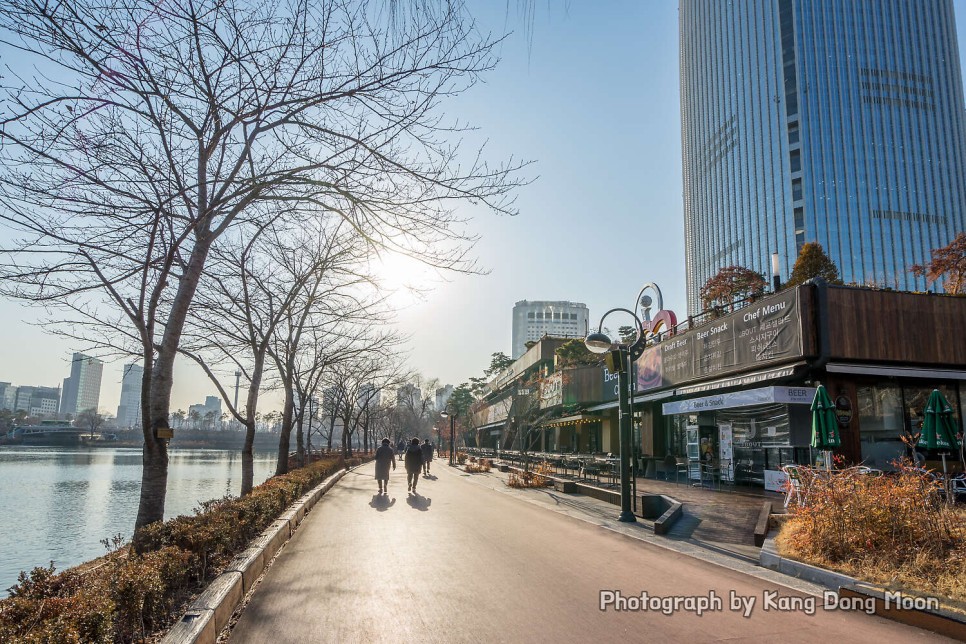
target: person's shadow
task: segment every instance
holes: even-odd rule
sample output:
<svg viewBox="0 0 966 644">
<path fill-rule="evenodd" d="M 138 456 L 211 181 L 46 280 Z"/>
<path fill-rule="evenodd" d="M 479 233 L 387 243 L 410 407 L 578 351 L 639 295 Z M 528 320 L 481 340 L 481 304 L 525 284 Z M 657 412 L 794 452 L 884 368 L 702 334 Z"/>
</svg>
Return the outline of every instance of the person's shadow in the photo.
<svg viewBox="0 0 966 644">
<path fill-rule="evenodd" d="M 439 478 L 435 475 L 430 473 L 431 474 L 426 474 L 422 475 L 422 478 L 430 480 L 436 480 Z"/>
<path fill-rule="evenodd" d="M 429 507 L 431 504 L 431 498 L 422 496 L 417 493 L 413 493 L 408 496 L 407 501 L 408 505 L 413 508 L 422 511 L 428 511 Z"/>
<path fill-rule="evenodd" d="M 395 496 L 390 500 L 387 494 L 377 494 L 372 497 L 369 506 L 379 511 L 386 511 L 394 505 L 396 501 Z"/>
</svg>

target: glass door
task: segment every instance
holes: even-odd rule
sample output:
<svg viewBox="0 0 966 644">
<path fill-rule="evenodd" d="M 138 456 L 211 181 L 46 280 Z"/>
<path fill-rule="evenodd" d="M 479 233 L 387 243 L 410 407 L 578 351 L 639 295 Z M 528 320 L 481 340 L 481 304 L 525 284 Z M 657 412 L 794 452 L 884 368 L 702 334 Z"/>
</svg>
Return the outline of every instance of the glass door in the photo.
<svg viewBox="0 0 966 644">
<path fill-rule="evenodd" d="M 688 461 L 688 467 L 689 479 L 700 482 L 701 478 L 701 458 L 699 436 L 699 426 L 695 425 L 688 425 L 686 428 L 686 453 Z"/>
</svg>

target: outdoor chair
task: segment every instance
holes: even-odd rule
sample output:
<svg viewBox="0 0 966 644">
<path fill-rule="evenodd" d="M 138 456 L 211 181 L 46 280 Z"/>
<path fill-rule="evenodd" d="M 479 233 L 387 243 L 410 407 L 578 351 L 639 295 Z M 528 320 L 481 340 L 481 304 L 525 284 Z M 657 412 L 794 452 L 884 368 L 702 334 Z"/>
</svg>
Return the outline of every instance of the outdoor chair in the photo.
<svg viewBox="0 0 966 644">
<path fill-rule="evenodd" d="M 966 501 L 966 479 L 961 476 L 957 476 L 950 479 L 950 493 L 953 500 L 960 501 Z"/>
<path fill-rule="evenodd" d="M 677 459 L 676 463 L 675 480 L 676 483 L 680 483 L 680 480 L 683 474 L 685 484 L 689 482 L 690 471 L 689 462 L 685 459 Z"/>
<path fill-rule="evenodd" d="M 592 475 L 598 484 L 600 481 L 601 468 L 600 464 L 593 462 L 589 462 L 584 465 L 583 472 L 583 478 L 588 481 Z"/>
<path fill-rule="evenodd" d="M 721 476 L 721 471 L 720 466 L 710 463 L 704 463 L 701 465 L 702 481 L 702 486 L 706 478 L 711 489 L 716 489 L 720 488 Z"/>
<path fill-rule="evenodd" d="M 787 508 L 793 496 L 796 498 L 797 503 L 801 508 L 805 503 L 805 491 L 802 482 L 800 466 L 794 465 L 788 465 L 781 468 L 788 478 L 788 484 L 784 503 L 784 507 Z"/>
<path fill-rule="evenodd" d="M 609 485 L 616 486 L 618 467 L 610 463 L 604 463 L 600 465 L 600 473 L 599 478 L 602 477 L 606 479 Z"/>
<path fill-rule="evenodd" d="M 573 478 L 578 478 L 581 468 L 581 461 L 574 459 L 567 459 L 566 464 L 568 475 L 572 469 L 572 474 L 569 475 Z"/>
</svg>

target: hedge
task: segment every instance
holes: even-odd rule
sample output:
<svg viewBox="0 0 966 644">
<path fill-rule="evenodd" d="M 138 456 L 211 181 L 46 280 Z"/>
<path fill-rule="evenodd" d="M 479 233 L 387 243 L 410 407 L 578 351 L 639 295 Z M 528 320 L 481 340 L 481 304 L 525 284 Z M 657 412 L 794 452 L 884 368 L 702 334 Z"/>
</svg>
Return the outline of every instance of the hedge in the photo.
<svg viewBox="0 0 966 644">
<path fill-rule="evenodd" d="M 361 463 L 361 459 L 337 459 L 320 461 L 282 476 L 271 478 L 243 498 L 227 497 L 202 503 L 193 516 L 181 516 L 145 527 L 138 537 L 144 545 L 141 556 L 121 544 L 120 536 L 104 543 L 112 551 L 102 559 L 57 573 L 53 565 L 35 568 L 28 573 L 22 572 L 8 599 L 0 600 L 0 643 L 117 643 L 141 641 L 170 627 L 184 608 L 228 562 L 300 497 L 338 469 Z"/>
</svg>

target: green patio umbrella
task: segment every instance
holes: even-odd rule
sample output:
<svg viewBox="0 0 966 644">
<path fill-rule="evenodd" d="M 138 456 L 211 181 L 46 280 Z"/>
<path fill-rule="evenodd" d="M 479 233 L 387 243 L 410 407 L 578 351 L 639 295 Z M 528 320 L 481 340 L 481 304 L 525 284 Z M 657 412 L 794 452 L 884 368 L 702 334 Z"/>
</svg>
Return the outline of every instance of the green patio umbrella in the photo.
<svg viewBox="0 0 966 644">
<path fill-rule="evenodd" d="M 924 412 L 923 426 L 916 446 L 931 450 L 943 450 L 941 454 L 945 480 L 947 475 L 945 456 L 950 451 L 958 450 L 960 446 L 956 436 L 956 428 L 952 409 L 948 402 L 938 389 L 934 389 L 929 396 Z"/>
<path fill-rule="evenodd" d="M 824 386 L 820 384 L 817 388 L 811 407 L 812 415 L 812 426 L 811 447 L 825 452 L 826 469 L 830 470 L 830 450 L 841 446 L 841 439 L 834 404 L 831 400 Z"/>
</svg>

